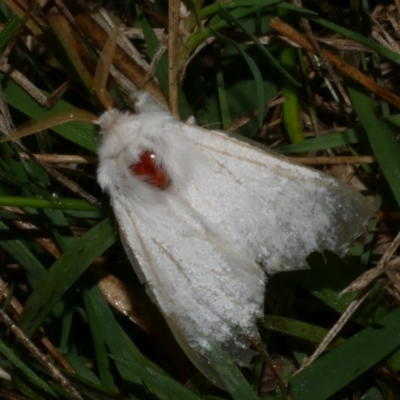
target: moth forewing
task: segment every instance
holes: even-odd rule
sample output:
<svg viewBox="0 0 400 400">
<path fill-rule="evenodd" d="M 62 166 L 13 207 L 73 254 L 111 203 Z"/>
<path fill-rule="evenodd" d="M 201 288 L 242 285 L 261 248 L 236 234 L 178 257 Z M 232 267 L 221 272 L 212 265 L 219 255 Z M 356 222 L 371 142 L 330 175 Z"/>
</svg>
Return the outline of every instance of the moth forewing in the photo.
<svg viewBox="0 0 400 400">
<path fill-rule="evenodd" d="M 200 221 L 198 216 L 177 198 L 167 195 L 166 206 L 155 207 L 153 213 L 154 220 L 150 224 L 148 216 L 118 192 L 111 194 L 113 208 L 120 226 L 121 237 L 128 255 L 138 275 L 144 284 L 150 297 L 159 307 L 176 338 L 194 364 L 213 382 L 217 382 L 217 377 L 210 365 L 205 361 L 212 345 L 221 345 L 240 365 L 249 364 L 252 353 L 248 351 L 248 344 L 245 335 L 257 336 L 255 321 L 263 314 L 264 274 L 251 258 L 243 255 L 236 249 L 231 249 L 231 243 L 226 243 L 217 231 L 213 232 Z"/>
<path fill-rule="evenodd" d="M 182 129 L 198 148 L 207 155 L 214 165 L 215 176 L 206 182 L 199 182 L 197 189 L 201 192 L 201 196 L 188 194 L 194 207 L 205 214 L 218 207 L 219 211 L 220 223 L 238 235 L 237 240 L 248 245 L 257 260 L 262 263 L 268 273 L 274 273 L 283 270 L 301 269 L 306 267 L 305 258 L 313 251 L 330 250 L 342 255 L 347 250 L 353 239 L 363 233 L 364 224 L 373 212 L 371 204 L 359 193 L 346 184 L 324 173 L 291 162 L 270 152 L 217 131 L 207 131 L 191 125 L 182 124 Z"/>
</svg>

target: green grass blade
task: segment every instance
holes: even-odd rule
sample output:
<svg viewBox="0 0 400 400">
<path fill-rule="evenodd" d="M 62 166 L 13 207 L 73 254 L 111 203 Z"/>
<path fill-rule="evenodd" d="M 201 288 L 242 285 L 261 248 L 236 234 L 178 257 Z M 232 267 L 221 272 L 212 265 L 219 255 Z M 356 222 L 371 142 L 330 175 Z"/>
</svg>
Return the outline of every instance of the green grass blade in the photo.
<svg viewBox="0 0 400 400">
<path fill-rule="evenodd" d="M 178 400 L 198 400 L 200 398 L 186 388 L 175 381 L 175 380 L 156 370 L 136 362 L 131 361 L 121 358 L 115 358 L 115 362 L 121 367 L 129 371 L 131 375 L 135 375 L 139 377 L 148 384 L 157 388 L 171 399 Z"/>
<path fill-rule="evenodd" d="M 100 386 L 100 382 L 98 378 L 94 373 L 92 369 L 86 365 L 85 360 L 79 356 L 75 346 L 70 344 L 68 353 L 64 356 L 70 364 L 74 370 L 76 374 L 75 376 L 79 376 L 80 379 L 88 381 L 91 384 L 98 386 Z"/>
<path fill-rule="evenodd" d="M 85 399 L 96 400 L 143 400 L 136 397 L 128 397 L 124 396 L 119 393 L 118 394 L 113 391 L 108 391 L 99 385 L 87 380 L 81 378 L 74 374 L 65 373 L 66 375 L 73 385 Z"/>
<path fill-rule="evenodd" d="M 110 352 L 110 356 L 116 361 L 116 365 L 123 380 L 132 385 L 142 385 L 143 374 L 147 377 L 149 371 L 158 376 L 157 380 L 146 381 L 149 386 L 148 390 L 157 395 L 160 399 L 165 400 L 165 394 L 170 392 L 164 387 L 163 380 L 172 381 L 172 378 L 162 377 L 162 371 L 157 369 L 157 366 L 145 357 L 121 329 L 102 294 L 97 286 L 91 284 L 88 293 L 92 307 L 93 316 L 102 323 L 101 331 L 100 333 Z M 180 385 L 176 383 L 172 398 L 184 398 L 187 394 L 186 390 Z M 133 370 L 128 366 L 132 365 L 137 367 Z M 120 363 L 118 360 L 124 360 Z M 183 395 L 180 394 L 183 389 Z"/>
<path fill-rule="evenodd" d="M 352 128 L 345 131 L 344 132 L 332 133 L 322 136 L 310 139 L 300 143 L 296 143 L 279 147 L 275 150 L 279 153 L 285 154 L 290 153 L 300 153 L 323 150 L 353 144 L 360 142 L 365 134 L 362 127 L 358 127 L 356 128 Z"/>
<path fill-rule="evenodd" d="M 221 7 L 220 12 L 223 17 L 228 21 L 234 24 L 240 28 L 244 33 L 246 33 L 253 42 L 269 62 L 279 71 L 283 78 L 290 82 L 293 85 L 297 87 L 301 87 L 302 85 L 294 79 L 290 73 L 288 73 L 286 69 L 282 67 L 281 63 L 274 57 L 272 55 L 262 43 L 259 40 L 256 35 L 253 34 L 249 29 L 230 13 Z"/>
<path fill-rule="evenodd" d="M 257 65 L 254 60 L 250 57 L 242 47 L 235 42 L 221 35 L 214 31 L 215 36 L 220 40 L 226 43 L 231 45 L 238 50 L 238 51 L 242 56 L 246 62 L 253 75 L 254 79 L 256 83 L 257 103 L 258 115 L 257 113 L 258 121 L 258 126 L 261 127 L 263 122 L 264 114 L 265 94 L 263 90 L 263 80 L 259 69 Z"/>
<path fill-rule="evenodd" d="M 145 15 L 141 10 L 141 8 L 137 6 L 136 9 L 138 14 L 138 18 L 140 26 L 143 32 L 150 58 L 153 59 L 157 52 L 160 48 L 161 44 L 158 38 L 154 32 L 152 27 L 149 23 Z M 168 62 L 167 55 L 163 54 L 160 58 L 156 66 L 156 75 L 158 80 L 160 84 L 161 89 L 165 96 L 168 97 Z"/>
<path fill-rule="evenodd" d="M 35 288 L 27 301 L 25 310 L 21 316 L 20 321 L 20 326 L 28 336 L 32 335 L 42 323 L 50 311 L 61 297 L 75 282 L 79 277 L 92 263 L 99 256 L 113 244 L 116 239 L 114 225 L 110 220 L 105 219 L 89 231 L 83 236 L 72 243 L 67 250 L 51 267 Z"/>
<path fill-rule="evenodd" d="M 99 208 L 91 204 L 84 200 L 76 199 L 55 198 L 47 199 L 33 198 L 10 196 L 0 196 L 0 206 L 10 206 L 26 208 L 37 208 L 66 210 L 87 211 L 99 211 Z"/>
<path fill-rule="evenodd" d="M 214 44 L 214 51 L 216 67 L 216 79 L 217 89 L 220 111 L 222 118 L 222 123 L 223 129 L 227 129 L 231 124 L 232 122 L 229 110 L 228 99 L 221 62 L 221 48 L 219 44 Z"/>
<path fill-rule="evenodd" d="M 265 315 L 262 325 L 267 329 L 276 331 L 288 335 L 303 339 L 317 344 L 321 342 L 324 338 L 328 332 L 328 330 L 323 328 L 300 321 L 295 320 L 285 317 L 278 316 L 274 315 Z M 344 339 L 339 338 L 329 345 L 331 347 L 335 347 L 344 342 Z"/>
<path fill-rule="evenodd" d="M 223 19 L 219 15 L 215 15 L 210 21 L 208 27 L 206 27 L 193 33 L 188 39 L 186 43 L 179 56 L 179 64 L 185 64 L 194 50 L 207 39 L 212 36 L 215 31 L 218 31 L 229 25 L 229 22 Z M 240 19 L 253 14 L 264 8 L 265 6 L 264 1 L 262 4 L 258 4 L 254 6 L 250 7 L 237 8 L 231 11 L 230 10 L 230 15 L 236 19 Z M 217 8 L 215 12 L 219 11 L 220 4 L 218 1 Z M 271 1 L 271 5 L 277 2 L 275 1 Z"/>
<path fill-rule="evenodd" d="M 3 74 L 0 73 L 0 81 L 3 86 L 3 88 L 7 102 L 12 106 L 28 116 L 29 117 L 35 119 L 45 118 L 47 114 L 51 113 L 54 111 L 67 111 L 75 108 L 65 101 L 61 100 L 58 101 L 51 111 L 45 109 L 41 106 L 23 89 L 17 84 Z M 71 122 L 69 123 L 53 127 L 52 130 L 72 142 L 92 152 L 96 152 L 98 142 L 97 137 L 97 128 L 91 124 L 83 122 Z"/>
<path fill-rule="evenodd" d="M 399 326 L 398 322 L 400 318 L 400 308 L 397 308 L 385 317 L 380 320 L 351 338 L 334 350 L 323 356 L 312 364 L 307 368 L 296 375 L 290 380 L 290 390 L 296 400 L 307 400 L 314 399 L 323 400 L 328 398 L 341 389 L 374 365 L 385 358 L 388 354 L 400 346 Z"/>
<path fill-rule="evenodd" d="M 46 271 L 44 267 L 41 263 L 35 256 L 23 243 L 20 239 L 16 239 L 11 233 L 9 229 L 4 223 L 0 221 L 0 233 L 1 237 L 0 242 L 0 246 L 5 250 L 22 266 L 31 274 L 31 278 L 35 281 L 40 279 Z"/>
<path fill-rule="evenodd" d="M 95 308 L 96 304 L 91 295 L 92 290 L 93 292 L 95 285 L 90 288 L 85 288 L 83 291 L 83 295 L 88 321 L 91 331 L 96 358 L 97 363 L 96 364 L 99 374 L 101 382 L 101 385 L 104 389 L 115 392 L 115 384 L 113 378 L 104 340 L 103 341 L 102 326 L 103 322 L 98 316 L 97 310 Z"/>
<path fill-rule="evenodd" d="M 22 371 L 29 381 L 34 385 L 45 392 L 54 396 L 57 398 L 60 398 L 47 382 L 40 377 L 25 364 L 20 358 L 16 356 L 15 352 L 12 350 L 0 339 L 0 352 L 10 361 L 21 371 Z"/>
<path fill-rule="evenodd" d="M 259 398 L 254 392 L 250 385 L 238 368 L 228 355 L 223 350 L 216 346 L 214 346 L 206 355 L 207 359 L 209 359 L 212 367 L 218 376 L 225 388 L 230 394 L 234 400 L 258 400 Z"/>
<path fill-rule="evenodd" d="M 139 17 L 140 25 L 144 33 L 144 37 L 146 42 L 150 57 L 153 58 L 158 50 L 159 51 L 162 45 L 153 30 L 153 29 L 140 9 L 137 7 Z M 160 84 L 162 91 L 166 98 L 168 98 L 168 92 L 169 88 L 168 83 L 168 59 L 166 54 L 163 54 L 159 60 L 156 67 L 156 75 Z M 180 116 L 184 121 L 193 115 L 191 108 L 181 87 L 179 87 L 178 97 Z"/>
<path fill-rule="evenodd" d="M 70 230 L 70 226 L 65 216 L 62 211 L 51 209 L 44 209 L 43 213 L 47 218 L 48 222 L 47 225 L 49 228 L 57 243 L 60 247 L 62 251 L 66 251 L 68 246 L 75 240 Z"/>
<path fill-rule="evenodd" d="M 22 19 L 16 16 L 2 29 L 0 36 L 0 50 L 4 50 L 3 49 L 16 32 L 20 26 Z"/>
<path fill-rule="evenodd" d="M 357 295 L 354 292 L 345 294 L 340 296 L 340 292 L 346 287 L 363 272 L 363 268 L 359 265 L 353 263 L 349 265 L 344 260 L 334 253 L 328 252 L 322 253 L 314 253 L 307 258 L 307 262 L 311 267 L 309 271 L 294 271 L 286 275 L 283 279 L 288 279 L 292 282 L 299 285 L 326 305 L 340 314 L 344 312 Z M 376 285 L 368 297 L 353 318 L 361 324 L 367 324 L 369 321 L 381 318 L 385 313 L 384 308 L 374 303 L 382 296 L 382 290 L 379 285 Z"/>
<path fill-rule="evenodd" d="M 298 86 L 294 85 L 291 80 L 284 79 L 281 86 L 282 92 L 282 96 L 286 98 L 282 105 L 282 117 L 286 131 L 292 143 L 304 142 L 304 134 L 301 120 L 299 100 L 299 91 Z M 297 49 L 286 47 L 281 49 L 280 58 L 281 66 L 287 71 L 288 75 L 296 70 L 298 62 L 298 54 Z"/>
<path fill-rule="evenodd" d="M 220 6 L 223 6 L 227 8 L 240 7 L 254 7 L 252 6 L 270 7 L 276 5 L 280 3 L 280 0 L 238 0 L 227 3 L 229 2 L 223 3 L 219 3 Z"/>
<path fill-rule="evenodd" d="M 279 147 L 275 151 L 279 153 L 297 153 L 322 150 L 358 143 L 365 139 L 366 132 L 362 126 L 351 128 L 341 132 L 331 133 L 318 137 L 307 140 L 301 143 L 292 144 Z M 383 119 L 382 121 L 387 124 L 394 127 L 394 129 L 400 129 L 400 114 Z"/>
<path fill-rule="evenodd" d="M 398 131 L 394 129 L 381 119 L 376 116 L 374 105 L 369 95 L 348 80 L 348 90 L 355 111 L 367 134 L 370 144 L 386 179 L 400 207 L 400 144 L 397 139 Z"/>
<path fill-rule="evenodd" d="M 293 11 L 297 14 L 301 14 L 301 16 L 318 16 L 318 12 L 310 10 L 306 8 L 297 6 L 293 4 L 286 2 L 280 2 L 277 6 L 278 9 L 282 9 L 286 10 Z"/>
<path fill-rule="evenodd" d="M 323 19 L 319 17 L 310 17 L 311 20 L 316 23 L 331 30 L 359 43 L 368 48 L 392 61 L 397 64 L 400 64 L 400 55 L 384 46 L 380 45 L 374 40 L 365 36 L 345 28 L 343 26 L 337 25 L 329 21 Z"/>
</svg>

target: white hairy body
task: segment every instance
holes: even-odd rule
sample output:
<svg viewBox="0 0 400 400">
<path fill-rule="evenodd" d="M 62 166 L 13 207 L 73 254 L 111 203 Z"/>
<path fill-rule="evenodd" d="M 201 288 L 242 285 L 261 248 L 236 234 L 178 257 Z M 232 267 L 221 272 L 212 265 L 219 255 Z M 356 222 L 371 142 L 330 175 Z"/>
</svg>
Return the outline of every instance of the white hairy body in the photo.
<svg viewBox="0 0 400 400">
<path fill-rule="evenodd" d="M 176 338 L 191 359 L 209 378 L 213 379 L 204 356 L 213 345 L 220 345 L 241 365 L 248 364 L 251 354 L 247 336 L 257 337 L 256 320 L 262 316 L 265 284 L 264 268 L 267 273 L 306 268 L 305 258 L 313 251 L 330 250 L 343 255 L 353 239 L 363 231 L 363 224 L 373 211 L 361 195 L 348 186 L 325 174 L 298 165 L 220 132 L 210 131 L 180 122 L 145 94 L 140 94 L 138 101 L 139 114 L 128 115 L 116 110 L 107 111 L 99 118 L 102 140 L 99 150 L 98 183 L 110 196 L 126 252 L 152 300 L 160 308 Z M 129 167 L 137 163 L 143 151 L 151 151 L 170 179 L 168 187 L 161 189 L 133 174 Z"/>
</svg>

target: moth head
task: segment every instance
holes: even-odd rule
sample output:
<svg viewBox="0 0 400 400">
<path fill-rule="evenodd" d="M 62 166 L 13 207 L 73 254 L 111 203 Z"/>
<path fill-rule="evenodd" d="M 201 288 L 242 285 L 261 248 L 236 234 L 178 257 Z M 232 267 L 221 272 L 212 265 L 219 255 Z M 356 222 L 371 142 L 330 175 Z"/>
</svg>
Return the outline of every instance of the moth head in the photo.
<svg viewBox="0 0 400 400">
<path fill-rule="evenodd" d="M 139 91 L 134 94 L 135 100 L 135 110 L 137 114 L 152 112 L 164 112 L 169 114 L 169 111 L 165 104 L 163 104 L 160 102 L 148 92 L 144 91 Z"/>
<path fill-rule="evenodd" d="M 102 189 L 112 194 L 114 187 L 123 187 L 122 181 L 130 184 L 132 188 L 137 185 L 138 180 L 157 190 L 163 190 L 169 187 L 171 180 L 170 175 L 165 167 L 166 159 L 170 158 L 169 152 L 170 146 L 162 133 L 162 127 L 164 120 L 172 118 L 170 114 L 161 115 L 157 112 L 150 114 L 146 112 L 136 115 L 116 109 L 112 109 L 102 114 L 99 119 L 101 142 L 98 148 L 99 161 L 98 180 Z M 113 177 L 109 178 L 111 173 Z"/>
</svg>

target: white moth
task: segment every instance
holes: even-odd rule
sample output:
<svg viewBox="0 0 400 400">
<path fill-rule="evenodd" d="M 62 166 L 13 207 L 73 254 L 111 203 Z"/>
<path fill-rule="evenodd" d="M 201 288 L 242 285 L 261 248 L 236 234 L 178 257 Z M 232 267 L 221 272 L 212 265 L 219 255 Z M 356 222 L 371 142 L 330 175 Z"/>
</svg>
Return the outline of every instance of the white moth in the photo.
<svg viewBox="0 0 400 400">
<path fill-rule="evenodd" d="M 264 293 L 267 273 L 306 268 L 305 258 L 312 252 L 327 250 L 343 254 L 353 239 L 362 233 L 364 221 L 372 215 L 372 208 L 360 194 L 345 184 L 323 173 L 300 166 L 220 132 L 207 130 L 178 121 L 147 93 L 137 95 L 137 114 L 127 114 L 115 109 L 108 110 L 100 117 L 101 139 L 99 150 L 98 183 L 110 196 L 126 253 L 154 303 L 159 307 L 179 343 L 196 366 L 211 380 L 215 378 L 207 363 L 207 353 L 216 344 L 228 352 L 239 365 L 248 365 L 252 354 L 247 336 L 257 337 L 256 321 L 263 316 Z"/>
<path fill-rule="evenodd" d="M 109 194 L 127 255 L 151 298 L 164 315 L 175 337 L 194 364 L 212 381 L 221 385 L 207 355 L 216 346 L 220 346 L 240 365 L 248 365 L 253 353 L 249 349 L 249 337 L 258 338 L 256 323 L 263 315 L 263 308 L 266 274 L 306 268 L 306 257 L 313 251 L 329 250 L 343 255 L 353 239 L 363 232 L 363 224 L 373 213 L 371 205 L 354 189 L 326 174 L 292 163 L 265 150 L 220 132 L 207 130 L 178 121 L 146 92 L 137 94 L 136 114 L 128 114 L 112 108 L 112 100 L 105 87 L 118 33 L 116 28 L 108 40 L 101 55 L 95 77 L 95 86 L 100 100 L 108 110 L 95 122 L 100 125 L 101 141 L 99 148 L 98 183 Z M 2 140 L 14 140 L 50 126 L 71 120 L 73 115 L 62 116 L 18 130 Z M 77 109 L 75 119 L 93 122 L 97 117 Z"/>
</svg>

